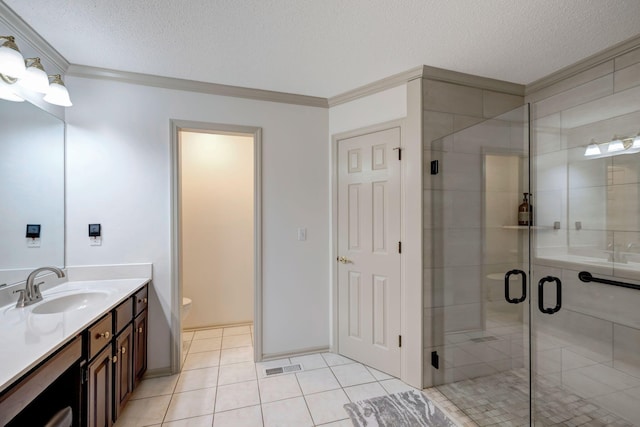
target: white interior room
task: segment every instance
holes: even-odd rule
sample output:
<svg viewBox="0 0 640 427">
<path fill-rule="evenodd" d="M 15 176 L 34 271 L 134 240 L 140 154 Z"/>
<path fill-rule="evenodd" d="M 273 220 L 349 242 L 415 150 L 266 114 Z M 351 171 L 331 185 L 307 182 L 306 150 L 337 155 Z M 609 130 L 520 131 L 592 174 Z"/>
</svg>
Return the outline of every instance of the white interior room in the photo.
<svg viewBox="0 0 640 427">
<path fill-rule="evenodd" d="M 21 360 L 0 349 L 0 392 L 1 424 L 41 423 L 30 408 L 50 398 L 41 393 L 12 404 L 17 389 L 71 348 L 78 353 L 50 390 L 66 389 L 80 380 L 75 399 L 59 403 L 74 416 L 55 425 L 240 426 L 357 426 L 358 403 L 415 391 L 432 409 L 427 425 L 639 425 L 640 383 L 640 161 L 640 3 L 633 0 L 579 1 L 456 1 L 296 2 L 285 0 L 237 2 L 60 2 L 0 0 L 0 50 L 17 44 L 22 60 L 38 57 L 52 87 L 63 81 L 71 106 L 29 88 L 23 78 L 1 73 L 5 56 L 0 55 L 0 218 L 0 304 L 7 327 L 0 340 L 24 356 Z M 89 380 L 96 357 L 93 331 L 109 314 L 113 371 Z M 130 342 L 134 356 L 125 388 L 117 381 L 127 330 L 144 332 L 144 342 Z M 85 294 L 65 300 L 81 315 L 103 303 L 97 313 L 73 324 L 68 306 L 43 305 L 69 291 Z M 91 393 L 96 378 L 109 392 Z M 59 314 L 60 319 L 38 317 L 38 311 Z M 118 321 L 123 306 L 130 315 L 125 324 Z"/>
</svg>

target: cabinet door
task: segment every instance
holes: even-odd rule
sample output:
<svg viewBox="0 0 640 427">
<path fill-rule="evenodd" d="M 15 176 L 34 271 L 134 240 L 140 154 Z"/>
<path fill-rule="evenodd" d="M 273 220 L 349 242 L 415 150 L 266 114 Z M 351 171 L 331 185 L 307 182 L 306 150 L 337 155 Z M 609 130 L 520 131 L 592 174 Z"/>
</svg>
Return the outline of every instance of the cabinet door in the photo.
<svg viewBox="0 0 640 427">
<path fill-rule="evenodd" d="M 133 389 L 134 376 L 133 355 L 133 329 L 131 323 L 115 338 L 114 345 L 113 354 L 117 359 L 114 365 L 114 421 L 117 419 L 129 398 Z"/>
<path fill-rule="evenodd" d="M 134 387 L 137 386 L 146 370 L 147 366 L 147 347 L 148 325 L 147 310 L 144 310 L 141 314 L 136 317 L 134 323 Z"/>
<path fill-rule="evenodd" d="M 87 427 L 110 427 L 112 424 L 112 384 L 112 351 L 111 346 L 108 346 L 87 366 Z"/>
</svg>

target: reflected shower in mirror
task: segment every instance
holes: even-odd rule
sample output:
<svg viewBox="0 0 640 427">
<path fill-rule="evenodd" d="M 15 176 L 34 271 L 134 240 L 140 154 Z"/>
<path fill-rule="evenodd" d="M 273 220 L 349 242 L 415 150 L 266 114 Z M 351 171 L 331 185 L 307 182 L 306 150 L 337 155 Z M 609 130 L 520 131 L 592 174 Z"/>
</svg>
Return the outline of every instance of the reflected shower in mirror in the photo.
<svg viewBox="0 0 640 427">
<path fill-rule="evenodd" d="M 0 121 L 2 125 L 0 138 L 0 219 L 0 285 L 8 285 L 25 280 L 28 272 L 43 265 L 64 266 L 64 122 L 28 102 L 19 103 L 0 100 Z M 40 225 L 40 238 L 27 237 L 27 225 Z"/>
</svg>

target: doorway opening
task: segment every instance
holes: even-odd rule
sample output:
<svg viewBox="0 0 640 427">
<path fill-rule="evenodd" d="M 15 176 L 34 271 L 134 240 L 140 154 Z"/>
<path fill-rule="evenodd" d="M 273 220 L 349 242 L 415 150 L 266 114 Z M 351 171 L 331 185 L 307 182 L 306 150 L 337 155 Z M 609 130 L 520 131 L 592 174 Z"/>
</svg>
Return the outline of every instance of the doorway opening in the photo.
<svg viewBox="0 0 640 427">
<path fill-rule="evenodd" d="M 247 346 L 254 346 L 254 360 L 258 361 L 261 355 L 260 310 L 261 305 L 260 152 L 260 129 L 256 128 L 192 122 L 172 121 L 173 205 L 173 237 L 172 248 L 173 258 L 172 351 L 172 372 L 179 372 L 192 345 L 198 345 L 198 351 L 220 351 L 222 346 L 222 333 L 215 337 L 211 328 L 239 326 L 247 331 Z M 206 333 L 198 334 L 198 330 L 207 329 Z M 187 338 L 203 338 L 198 341 Z"/>
</svg>

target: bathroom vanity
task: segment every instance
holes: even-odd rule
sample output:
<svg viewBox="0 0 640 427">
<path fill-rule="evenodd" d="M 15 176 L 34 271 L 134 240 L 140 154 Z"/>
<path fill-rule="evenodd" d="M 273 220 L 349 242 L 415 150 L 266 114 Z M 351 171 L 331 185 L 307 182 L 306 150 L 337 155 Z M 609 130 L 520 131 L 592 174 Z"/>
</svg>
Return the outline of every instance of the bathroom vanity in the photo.
<svg viewBox="0 0 640 427">
<path fill-rule="evenodd" d="M 0 426 L 46 425 L 57 413 L 60 419 L 72 419 L 72 426 L 111 426 L 121 413 L 131 394 L 146 370 L 147 356 L 148 278 L 132 279 L 66 282 L 43 293 L 44 301 L 19 309 L 13 305 L 0 308 L 0 316 L 5 326 L 0 331 L 0 394 Z"/>
</svg>

